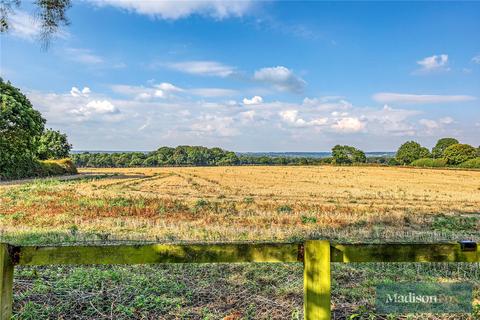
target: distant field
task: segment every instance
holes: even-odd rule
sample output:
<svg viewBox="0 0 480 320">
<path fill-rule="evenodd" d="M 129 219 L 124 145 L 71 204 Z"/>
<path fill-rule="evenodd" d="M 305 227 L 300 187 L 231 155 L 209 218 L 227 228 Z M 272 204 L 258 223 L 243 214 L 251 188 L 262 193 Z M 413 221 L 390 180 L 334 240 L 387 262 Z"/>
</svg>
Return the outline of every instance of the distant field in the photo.
<svg viewBox="0 0 480 320">
<path fill-rule="evenodd" d="M 283 167 L 250 166 L 241 167 L 141 168 L 115 169 L 85 169 L 80 172 L 96 175 L 96 178 L 85 178 L 78 181 L 65 181 L 47 180 L 20 185 L 0 186 L 0 209 L 2 213 L 2 231 L 7 234 L 24 234 L 49 231 L 70 234 L 99 234 L 104 237 L 181 240 L 245 240 L 296 239 L 322 235 L 350 240 L 377 239 L 381 236 L 393 239 L 407 238 L 420 234 L 431 234 L 435 237 L 480 237 L 480 171 L 445 170 L 381 167 L 339 167 L 329 166 Z"/>
<path fill-rule="evenodd" d="M 84 175 L 80 179 L 62 181 L 51 179 L 0 185 L 0 239 L 11 243 L 36 244 L 90 241 L 107 241 L 120 239 L 224 241 L 237 240 L 299 240 L 305 238 L 325 237 L 343 241 L 432 241 L 446 239 L 480 239 L 480 171 L 442 170 L 383 167 L 336 167 L 332 166 L 284 167 L 246 167 L 90 169 L 80 170 Z M 302 265 L 296 263 L 280 265 L 259 264 L 175 265 L 133 266 L 17 268 L 14 284 L 14 316 L 20 319 L 302 319 Z M 385 281 L 470 281 L 474 286 L 474 316 L 456 315 L 451 316 L 419 315 L 407 319 L 480 319 L 480 264 L 334 264 L 332 306 L 335 319 L 388 319 L 374 314 L 374 286 Z"/>
</svg>

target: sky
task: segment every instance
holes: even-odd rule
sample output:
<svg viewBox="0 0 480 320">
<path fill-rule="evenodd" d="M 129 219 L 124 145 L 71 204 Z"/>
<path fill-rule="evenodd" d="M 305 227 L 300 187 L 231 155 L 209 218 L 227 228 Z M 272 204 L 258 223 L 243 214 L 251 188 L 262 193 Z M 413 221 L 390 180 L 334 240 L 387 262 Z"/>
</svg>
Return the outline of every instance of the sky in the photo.
<svg viewBox="0 0 480 320">
<path fill-rule="evenodd" d="M 480 2 L 424 2 L 218 1 L 207 0 L 189 1 L 84 0 L 74 1 L 67 13 L 71 24 L 59 31 L 46 51 L 38 39 L 39 29 L 32 6 L 25 2 L 10 18 L 12 29 L 1 37 L 0 76 L 22 90 L 47 121 L 46 126 L 66 133 L 75 150 L 153 150 L 161 146 L 193 145 L 216 146 L 235 151 L 327 151 L 337 144 L 353 145 L 366 151 L 392 151 L 408 139 L 431 148 L 439 138 L 451 136 L 478 147 L 480 139 Z"/>
</svg>

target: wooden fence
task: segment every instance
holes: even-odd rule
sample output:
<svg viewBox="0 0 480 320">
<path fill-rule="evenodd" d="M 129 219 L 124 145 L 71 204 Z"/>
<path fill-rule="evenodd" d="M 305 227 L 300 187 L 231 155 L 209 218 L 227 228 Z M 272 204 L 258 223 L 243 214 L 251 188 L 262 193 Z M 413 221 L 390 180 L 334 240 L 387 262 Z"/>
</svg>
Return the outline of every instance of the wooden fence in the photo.
<svg viewBox="0 0 480 320">
<path fill-rule="evenodd" d="M 331 281 L 330 262 L 346 263 L 360 262 L 480 262 L 480 249 L 475 242 L 424 244 L 402 244 L 398 243 L 378 244 L 347 244 L 331 243 L 327 240 L 311 240 L 303 243 L 242 243 L 174 244 L 114 245 L 92 246 L 16 246 L 0 243 L 0 320 L 10 319 L 12 311 L 13 289 L 13 274 L 15 266 L 68 265 L 177 263 L 231 263 L 262 262 L 266 263 L 289 262 L 304 262 L 304 317 L 308 320 L 326 320 L 331 318 Z"/>
</svg>

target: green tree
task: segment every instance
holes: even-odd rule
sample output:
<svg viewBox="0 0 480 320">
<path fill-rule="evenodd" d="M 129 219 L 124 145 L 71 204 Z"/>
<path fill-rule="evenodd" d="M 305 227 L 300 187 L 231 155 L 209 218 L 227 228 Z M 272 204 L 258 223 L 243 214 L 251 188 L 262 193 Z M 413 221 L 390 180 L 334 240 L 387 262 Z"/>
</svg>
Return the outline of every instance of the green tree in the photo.
<svg viewBox="0 0 480 320">
<path fill-rule="evenodd" d="M 0 178 L 20 178 L 32 174 L 32 172 L 37 151 L 37 142 L 44 129 L 45 120 L 41 116 L 39 112 L 33 108 L 29 100 L 16 88 L 9 83 L 0 78 L 0 174 Z"/>
<path fill-rule="evenodd" d="M 477 150 L 470 145 L 466 144 L 455 144 L 450 146 L 446 149 L 444 153 L 444 157 L 447 161 L 448 164 L 453 165 L 457 165 L 468 160 L 475 158 L 477 154 Z"/>
<path fill-rule="evenodd" d="M 60 159 L 68 157 L 71 149 L 72 145 L 68 143 L 67 135 L 51 129 L 46 129 L 42 135 L 39 140 L 38 151 L 38 158 L 43 160 L 50 159 Z"/>
<path fill-rule="evenodd" d="M 345 146 L 337 145 L 332 148 L 332 155 L 335 164 L 341 164 L 362 163 L 366 162 L 366 157 L 364 152 L 351 146 L 343 145 Z"/>
<path fill-rule="evenodd" d="M 433 158 L 443 158 L 445 149 L 452 145 L 460 143 L 457 139 L 453 138 L 441 138 L 443 139 L 439 139 L 435 146 L 432 150 L 432 154 Z"/>
<path fill-rule="evenodd" d="M 398 150 L 396 154 L 396 159 L 399 163 L 404 165 L 406 164 L 410 164 L 414 161 L 421 158 L 427 158 L 432 157 L 428 149 L 422 146 L 418 143 L 414 141 L 408 141 L 401 145 Z"/>
</svg>

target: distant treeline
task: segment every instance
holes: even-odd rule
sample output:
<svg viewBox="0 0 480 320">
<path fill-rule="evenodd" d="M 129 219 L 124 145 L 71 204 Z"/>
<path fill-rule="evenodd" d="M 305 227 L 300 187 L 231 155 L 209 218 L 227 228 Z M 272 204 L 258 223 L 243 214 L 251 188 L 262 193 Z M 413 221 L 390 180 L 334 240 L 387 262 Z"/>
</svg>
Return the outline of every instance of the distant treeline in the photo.
<svg viewBox="0 0 480 320">
<path fill-rule="evenodd" d="M 444 167 L 448 166 L 470 168 L 480 168 L 480 148 L 475 148 L 466 144 L 460 144 L 455 138 L 441 138 L 432 151 L 413 141 L 409 141 L 401 145 L 394 158 L 388 155 L 382 156 L 367 157 L 363 151 L 349 145 L 337 145 L 332 148 L 331 156 L 322 158 L 314 157 L 290 157 L 286 156 L 239 154 L 219 148 L 209 148 L 201 146 L 192 146 L 162 147 L 152 152 L 123 152 L 109 153 L 105 152 L 72 154 L 71 157 L 77 167 L 151 167 L 174 166 L 222 166 L 245 165 L 310 165 L 333 164 L 338 165 L 365 164 L 421 166 L 426 167 Z"/>
<path fill-rule="evenodd" d="M 217 166 L 240 165 L 312 165 L 329 164 L 335 162 L 334 157 L 317 158 L 319 157 L 296 157 L 237 154 L 231 151 L 227 151 L 220 148 L 210 148 L 199 146 L 179 146 L 175 148 L 169 147 L 161 147 L 155 151 L 146 153 L 142 152 L 100 153 L 94 153 L 86 152 L 78 154 L 72 154 L 71 156 L 76 166 L 81 167 L 148 167 L 171 166 Z M 386 156 L 372 157 L 364 158 L 364 154 L 361 162 L 384 164 L 388 162 L 390 158 Z"/>
</svg>

